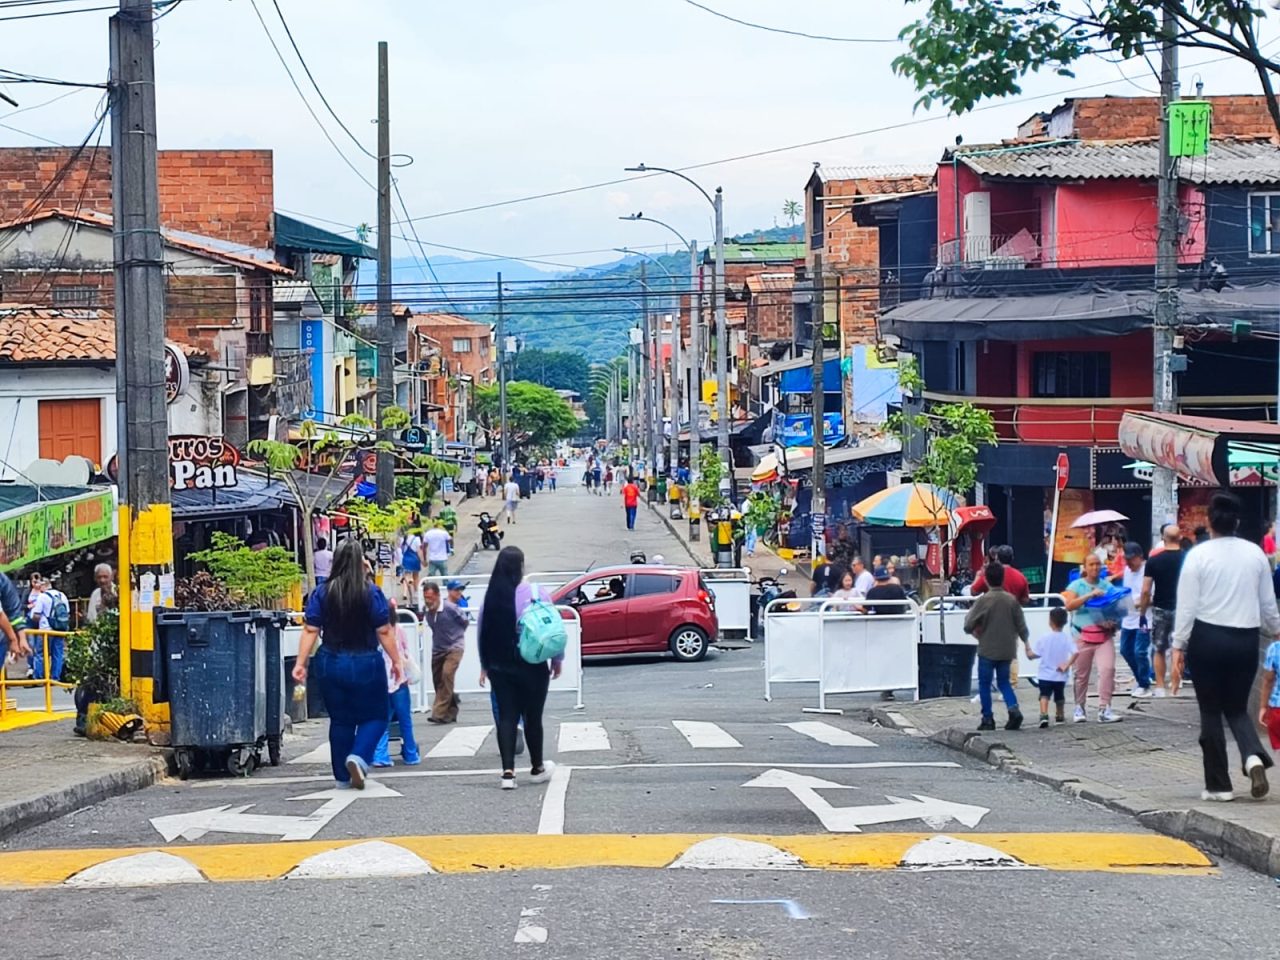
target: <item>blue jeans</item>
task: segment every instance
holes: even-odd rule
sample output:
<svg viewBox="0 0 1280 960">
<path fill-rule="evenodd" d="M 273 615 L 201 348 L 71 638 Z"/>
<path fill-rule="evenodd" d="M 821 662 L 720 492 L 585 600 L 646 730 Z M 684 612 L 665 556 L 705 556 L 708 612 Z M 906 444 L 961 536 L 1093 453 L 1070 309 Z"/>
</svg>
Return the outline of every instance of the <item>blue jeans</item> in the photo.
<svg viewBox="0 0 1280 960">
<path fill-rule="evenodd" d="M 420 761 L 420 755 L 413 728 L 410 687 L 407 683 L 401 685 L 396 691 L 390 694 L 390 718 L 398 721 L 402 737 L 401 756 L 406 763 L 414 764 Z M 375 762 L 389 764 L 391 760 L 389 748 L 389 729 L 382 734 L 375 755 Z"/>
<path fill-rule="evenodd" d="M 1120 654 L 1135 676 L 1135 683 L 1140 687 L 1149 688 L 1153 681 L 1153 673 L 1150 660 L 1150 631 L 1140 628 L 1122 628 L 1120 632 Z"/>
<path fill-rule="evenodd" d="M 65 651 L 65 638 L 61 637 L 49 636 L 47 639 L 52 679 L 58 681 L 61 677 L 63 668 Z M 35 679 L 45 679 L 44 648 L 45 636 L 41 634 L 33 634 L 28 639 L 33 651 L 32 663 L 33 675 Z"/>
<path fill-rule="evenodd" d="M 373 762 L 378 743 L 387 730 L 390 707 L 386 670 L 381 653 L 377 650 L 357 653 L 335 652 L 322 643 L 313 660 L 311 674 L 319 684 L 321 695 L 330 717 L 329 736 L 333 774 L 338 783 L 349 783 L 350 777 L 345 765 L 348 756 L 354 755 L 368 765 Z"/>
<path fill-rule="evenodd" d="M 991 717 L 993 709 L 991 691 L 993 674 L 1007 708 L 1010 712 L 1018 709 L 1018 701 L 1010 681 L 1011 661 L 1005 660 L 997 661 L 978 656 L 978 676 L 981 711 L 984 718 Z"/>
<path fill-rule="evenodd" d="M 627 529 L 633 530 L 635 527 L 637 508 L 636 506 L 628 506 L 624 508 L 626 512 Z"/>
</svg>

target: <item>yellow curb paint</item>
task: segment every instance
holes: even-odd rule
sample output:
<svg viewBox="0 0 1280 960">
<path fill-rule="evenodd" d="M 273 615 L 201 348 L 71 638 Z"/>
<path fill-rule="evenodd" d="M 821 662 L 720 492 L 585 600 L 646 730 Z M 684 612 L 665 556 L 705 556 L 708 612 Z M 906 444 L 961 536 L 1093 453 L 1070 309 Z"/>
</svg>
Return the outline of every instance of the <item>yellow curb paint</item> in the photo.
<svg viewBox="0 0 1280 960">
<path fill-rule="evenodd" d="M 34 887 L 56 885 L 91 866 L 153 849 L 184 857 L 212 882 L 278 880 L 311 856 L 376 839 L 401 846 L 426 860 L 437 873 L 479 873 L 492 871 L 608 867 L 665 868 L 696 843 L 723 835 L 766 844 L 797 856 L 810 870 L 895 870 L 911 847 L 938 834 L 874 833 L 870 834 L 766 836 L 721 834 L 489 835 L 414 836 L 328 841 L 223 844 L 14 852 L 0 853 L 0 887 Z M 1215 873 L 1212 861 L 1188 842 L 1149 834 L 1043 833 L 985 834 L 952 834 L 1010 855 L 1027 866 L 1060 871 L 1120 872 L 1165 875 L 1203 875 Z"/>
<path fill-rule="evenodd" d="M 22 728 L 50 722 L 72 719 L 76 716 L 75 711 L 55 711 L 51 713 L 40 710 L 12 710 L 0 715 L 0 732 Z"/>
</svg>

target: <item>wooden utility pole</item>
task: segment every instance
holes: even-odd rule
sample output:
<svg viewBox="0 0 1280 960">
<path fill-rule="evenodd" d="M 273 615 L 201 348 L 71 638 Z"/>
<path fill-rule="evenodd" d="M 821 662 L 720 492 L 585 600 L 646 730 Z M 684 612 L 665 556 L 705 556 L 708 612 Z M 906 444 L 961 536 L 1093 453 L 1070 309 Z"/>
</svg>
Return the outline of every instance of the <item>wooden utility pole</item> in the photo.
<svg viewBox="0 0 1280 960">
<path fill-rule="evenodd" d="M 164 255 L 159 216 L 154 64 L 153 11 L 151 0 L 120 0 L 119 12 L 110 19 L 110 84 L 114 285 L 116 340 L 119 511 L 118 516 L 121 628 L 121 694 L 135 701 L 150 733 L 168 727 L 168 706 L 154 704 L 154 608 L 173 605 L 173 537 L 169 482 L 168 429 L 166 396 Z"/>
<path fill-rule="evenodd" d="M 824 379 L 825 347 L 823 330 L 825 282 L 823 267 L 823 255 L 819 252 L 814 255 L 812 319 L 811 323 L 812 359 L 811 405 L 812 413 L 812 447 L 811 556 L 814 562 L 824 552 L 825 508 L 825 457 L 824 436 L 825 388 Z"/>
<path fill-rule="evenodd" d="M 378 143 L 377 176 L 378 198 L 378 261 L 376 342 L 377 346 L 377 398 L 378 438 L 384 446 L 395 441 L 391 429 L 383 425 L 385 418 L 395 403 L 394 366 L 395 362 L 394 335 L 395 324 L 392 309 L 391 257 L 391 184 L 389 107 L 388 44 L 384 41 L 378 43 Z M 394 497 L 394 453 L 387 447 L 377 452 L 377 503 L 385 508 Z"/>
</svg>

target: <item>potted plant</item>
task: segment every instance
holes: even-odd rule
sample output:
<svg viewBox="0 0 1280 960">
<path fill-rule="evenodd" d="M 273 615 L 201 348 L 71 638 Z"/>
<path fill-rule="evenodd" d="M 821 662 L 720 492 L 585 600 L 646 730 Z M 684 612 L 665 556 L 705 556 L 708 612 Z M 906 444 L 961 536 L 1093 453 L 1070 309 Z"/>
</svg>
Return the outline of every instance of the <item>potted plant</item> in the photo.
<svg viewBox="0 0 1280 960">
<path fill-rule="evenodd" d="M 234 602 L 233 608 L 283 609 L 288 595 L 298 587 L 303 575 L 302 568 L 285 548 L 276 546 L 255 550 L 239 538 L 221 531 L 213 531 L 210 548 L 189 554 L 191 560 L 204 564 L 210 577 L 225 588 L 226 597 Z M 230 609 L 224 606 L 205 609 Z"/>
<path fill-rule="evenodd" d="M 85 625 L 68 638 L 65 674 L 69 682 L 75 683 L 74 700 L 77 714 L 74 731 L 77 736 L 86 736 L 89 718 L 95 704 L 118 697 L 120 693 L 119 611 L 107 609 L 102 611 L 94 623 Z"/>
</svg>

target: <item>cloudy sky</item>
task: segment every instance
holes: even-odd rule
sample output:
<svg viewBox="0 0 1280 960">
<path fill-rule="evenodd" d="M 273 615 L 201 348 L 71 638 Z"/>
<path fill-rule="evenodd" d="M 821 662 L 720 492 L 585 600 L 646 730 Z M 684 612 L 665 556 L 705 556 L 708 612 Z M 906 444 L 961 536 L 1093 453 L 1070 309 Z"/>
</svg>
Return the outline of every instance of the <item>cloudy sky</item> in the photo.
<svg viewBox="0 0 1280 960">
<path fill-rule="evenodd" d="M 371 150 L 375 142 L 376 41 L 390 42 L 393 149 L 414 159 L 396 174 L 407 206 L 430 253 L 449 254 L 451 247 L 576 264 L 608 260 L 611 247 L 665 244 L 669 236 L 655 225 L 620 223 L 617 216 L 641 210 L 700 240 L 711 236 L 709 207 L 692 188 L 671 177 L 640 179 L 556 197 L 443 216 L 451 211 L 626 177 L 623 168 L 638 162 L 675 167 L 711 163 L 691 174 L 709 190 L 723 184 L 729 233 L 780 222 L 782 201 L 800 197 L 813 162 L 928 167 L 958 134 L 974 143 L 1012 135 L 1017 123 L 1067 90 L 1128 95 L 1154 92 L 1155 82 L 1145 62 L 1087 64 L 1075 79 L 1032 77 L 1023 97 L 961 118 L 913 110 L 914 90 L 888 68 L 899 45 L 820 41 L 755 30 L 716 17 L 685 0 L 346 0 L 276 0 L 317 82 L 353 134 Z M 272 0 L 186 0 L 157 24 L 158 118 L 161 148 L 263 147 L 274 150 L 276 206 L 299 214 L 349 224 L 375 221 L 375 194 L 337 155 L 302 104 L 254 11 L 258 10 L 317 112 L 351 162 L 372 182 L 376 167 L 325 114 L 289 46 Z M 100 81 L 107 72 L 107 11 L 0 23 L 5 68 L 73 80 Z M 893 0 L 705 0 L 706 5 L 742 19 L 791 30 L 845 37 L 892 38 L 924 5 Z M 39 107 L 64 89 L 5 86 L 24 109 L 0 111 L 0 146 L 77 143 L 91 126 L 99 91 L 83 91 Z M 1206 63 L 1212 53 L 1185 53 L 1182 82 L 1204 79 L 1207 94 L 1257 92 L 1257 81 L 1238 63 Z M 106 5 L 103 0 L 71 0 L 44 6 L 0 11 L 0 15 Z M 730 162 L 713 162 L 839 136 L 843 139 Z"/>
</svg>

